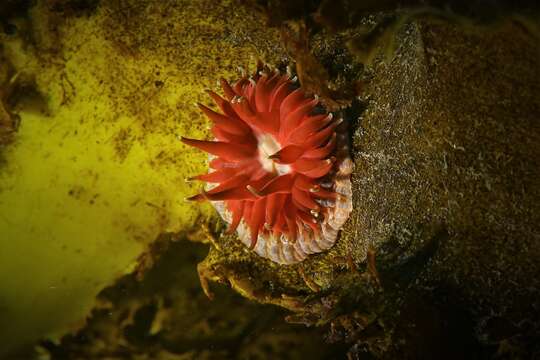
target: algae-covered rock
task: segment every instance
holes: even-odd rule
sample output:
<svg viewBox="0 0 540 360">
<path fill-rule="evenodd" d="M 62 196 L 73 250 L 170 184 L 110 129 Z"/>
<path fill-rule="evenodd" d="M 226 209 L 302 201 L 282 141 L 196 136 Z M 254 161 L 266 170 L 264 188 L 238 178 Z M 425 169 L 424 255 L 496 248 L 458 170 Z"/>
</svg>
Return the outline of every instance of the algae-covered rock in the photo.
<svg viewBox="0 0 540 360">
<path fill-rule="evenodd" d="M 408 357 L 477 357 L 483 352 L 494 354 L 512 350 L 528 355 L 539 352 L 535 342 L 539 334 L 539 267 L 538 168 L 540 131 L 537 125 L 540 108 L 540 74 L 538 33 L 519 18 L 505 18 L 480 26 L 459 18 L 433 16 L 439 12 L 421 11 L 422 16 L 411 16 L 373 46 L 373 62 L 349 81 L 358 81 L 363 85 L 359 103 L 352 102 L 348 110 L 354 144 L 353 212 L 336 245 L 327 253 L 311 257 L 299 265 L 279 266 L 258 258 L 240 245 L 234 237 L 222 236 L 199 268 L 203 278 L 227 282 L 244 296 L 265 303 L 277 304 L 294 312 L 288 320 L 314 324 L 331 324 L 330 340 L 351 342 L 351 357 L 369 353 L 378 357 L 391 358 L 405 351 Z M 349 68 L 366 59 L 364 51 L 356 59 L 357 49 L 351 41 L 357 35 L 349 29 L 340 33 L 320 32 L 313 36 L 311 51 L 327 69 L 339 68 L 337 61 L 350 58 Z M 341 52 L 349 55 L 337 59 L 333 54 Z"/>
<path fill-rule="evenodd" d="M 40 350 L 49 355 L 81 357 L 202 358 L 255 356 L 300 357 L 301 353 L 285 351 L 293 328 L 271 321 L 280 330 L 274 335 L 261 323 L 286 313 L 242 302 L 211 282 L 225 282 L 247 299 L 284 308 L 290 322 L 322 326 L 328 341 L 347 344 L 350 358 L 457 358 L 510 355 L 527 358 L 539 352 L 539 252 L 538 186 L 540 79 L 538 28 L 534 17 L 511 13 L 476 20 L 438 8 L 420 7 L 394 11 L 391 3 L 317 2 L 259 1 L 193 1 L 179 2 L 139 1 L 41 1 L 9 20 L 19 31 L 2 35 L 2 53 L 13 73 L 20 73 L 41 106 L 29 106 L 24 96 L 14 96 L 5 112 L 21 117 L 2 153 L 0 196 L 1 215 L 0 296 L 1 335 L 9 350 L 47 335 L 80 327 L 76 335 L 66 335 L 59 344 L 45 342 Z M 355 170 L 352 177 L 354 209 L 334 248 L 296 265 L 282 266 L 256 256 L 224 229 L 209 206 L 184 202 L 184 198 L 203 186 L 183 180 L 205 171 L 206 157 L 177 143 L 177 136 L 208 137 L 206 121 L 193 105 L 197 102 L 210 103 L 203 89 L 216 89 L 219 76 L 234 80 L 237 65 L 252 69 L 258 58 L 282 68 L 289 64 L 309 92 L 317 93 L 329 109 L 342 111 L 350 129 Z M 209 253 L 197 268 L 203 290 L 218 303 L 206 302 L 184 265 L 193 267 L 202 250 L 165 238 L 155 241 L 164 232 L 180 233 L 211 245 Z M 136 266 L 138 271 L 102 292 L 86 326 L 80 322 L 92 307 L 96 293 Z M 256 328 L 265 340 L 253 345 L 248 334 Z M 293 339 L 304 355 L 308 353 L 301 334 Z M 336 351 L 341 357 L 341 346 L 320 351 Z"/>
<path fill-rule="evenodd" d="M 205 246 L 182 239 L 173 243 L 170 235 L 164 235 L 154 243 L 152 254 L 159 257 L 155 266 L 138 279 L 132 274 L 121 278 L 116 284 L 103 290 L 98 296 L 99 304 L 92 312 L 85 327 L 74 334 L 65 336 L 60 343 L 46 342 L 42 344 L 40 352 L 56 358 L 85 359 L 119 358 L 162 359 L 210 359 L 243 358 L 266 359 L 270 358 L 295 359 L 306 357 L 313 359 L 324 359 L 334 356 L 344 356 L 346 348 L 341 345 L 327 345 L 319 341 L 324 335 L 323 329 L 312 329 L 299 325 L 293 326 L 283 322 L 284 310 L 251 302 L 223 286 L 216 289 L 217 301 L 211 302 L 201 291 L 195 265 L 208 253 Z"/>
<path fill-rule="evenodd" d="M 186 202 L 184 198 L 196 191 L 197 184 L 186 182 L 187 177 L 205 170 L 205 156 L 183 146 L 177 139 L 181 135 L 204 137 L 207 133 L 207 124 L 194 105 L 198 101 L 208 103 L 204 89 L 216 87 L 216 78 L 235 76 L 238 67 L 255 63 L 257 57 L 266 58 L 265 50 L 257 49 L 249 39 L 253 35 L 275 47 L 276 30 L 266 30 L 247 14 L 232 17 L 234 6 L 228 2 L 217 3 L 212 1 L 177 3 L 169 6 L 153 1 L 86 1 L 44 1 L 2 4 L 2 22 L 12 30 L 0 34 L 2 67 L 0 99 L 1 133 L 9 134 L 9 145 L 1 147 L 0 189 L 0 335 L 3 352 L 50 334 L 62 334 L 68 329 L 80 327 L 98 292 L 137 265 L 137 259 L 162 232 L 181 232 L 205 222 L 213 214 L 207 206 Z M 11 89 L 14 79 L 29 79 L 27 89 L 10 97 L 7 105 L 4 96 Z M 21 119 L 16 133 L 12 121 L 15 116 Z M 39 98 L 38 107 L 28 98 Z M 3 71 L 9 62 L 6 81 Z"/>
</svg>

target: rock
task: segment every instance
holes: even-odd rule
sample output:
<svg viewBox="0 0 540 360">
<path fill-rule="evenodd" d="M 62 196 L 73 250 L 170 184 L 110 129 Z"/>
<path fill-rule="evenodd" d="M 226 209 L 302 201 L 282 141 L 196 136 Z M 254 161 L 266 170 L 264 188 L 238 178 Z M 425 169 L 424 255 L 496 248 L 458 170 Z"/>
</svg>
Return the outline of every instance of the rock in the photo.
<svg viewBox="0 0 540 360">
<path fill-rule="evenodd" d="M 204 262 L 204 274 L 225 281 L 243 295 L 260 302 L 280 305 L 294 312 L 290 320 L 313 324 L 332 324 L 331 338 L 352 343 L 351 356 L 365 352 L 387 359 L 403 351 L 414 357 L 419 354 L 425 357 L 452 356 L 456 358 L 503 346 L 508 341 L 529 354 L 539 351 L 531 338 L 538 338 L 540 253 L 538 204 L 539 200 L 538 168 L 540 131 L 537 124 L 540 107 L 540 94 L 537 83 L 540 78 L 539 47 L 536 34 L 516 20 L 506 19 L 487 26 L 466 26 L 427 17 L 417 19 L 397 28 L 394 34 L 395 52 L 379 55 L 363 75 L 368 77 L 360 103 L 348 110 L 352 114 L 360 112 L 360 116 L 349 118 L 354 142 L 353 212 L 334 248 L 322 255 L 310 257 L 300 265 L 278 266 L 259 259 L 238 244 L 234 237 L 223 236 Z M 486 321 L 495 314 L 514 330 L 492 339 Z M 335 34 L 322 34 L 320 44 L 335 43 Z M 350 271 L 357 267 L 366 267 L 366 277 Z M 313 52 L 325 52 L 314 47 Z"/>
</svg>

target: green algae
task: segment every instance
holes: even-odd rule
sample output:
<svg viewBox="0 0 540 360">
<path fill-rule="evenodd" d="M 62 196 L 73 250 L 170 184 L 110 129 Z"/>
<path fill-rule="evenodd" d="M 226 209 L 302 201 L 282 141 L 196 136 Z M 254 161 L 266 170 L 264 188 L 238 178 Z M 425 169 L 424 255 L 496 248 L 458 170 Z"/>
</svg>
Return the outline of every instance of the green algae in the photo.
<svg viewBox="0 0 540 360">
<path fill-rule="evenodd" d="M 208 136 L 207 120 L 196 110 L 195 102 L 210 103 L 203 89 L 215 88 L 218 77 L 234 78 L 237 65 L 248 65 L 264 54 L 257 53 L 249 42 L 240 42 L 242 34 L 234 33 L 228 17 L 231 3 L 197 2 L 166 9 L 155 2 L 109 2 L 82 14 L 59 10 L 47 1 L 40 1 L 30 9 L 28 17 L 13 19 L 19 28 L 18 36 L 1 37 L 3 52 L 18 72 L 34 80 L 35 88 L 47 105 L 41 111 L 21 105 L 16 110 L 21 120 L 13 145 L 2 149 L 5 162 L 0 171 L 0 310 L 2 321 L 0 332 L 6 350 L 31 342 L 44 335 L 58 334 L 79 326 L 94 302 L 95 295 L 120 276 L 133 270 L 142 252 L 163 232 L 181 232 L 203 223 L 214 214 L 210 206 L 190 203 L 183 200 L 198 190 L 200 185 L 185 181 L 187 177 L 207 171 L 205 154 L 187 148 L 178 141 L 180 134 L 200 139 Z M 134 18 L 124 19 L 126 5 Z M 212 16 L 203 16 L 209 8 L 213 9 Z M 267 33 L 265 38 L 275 37 L 275 33 Z"/>
</svg>

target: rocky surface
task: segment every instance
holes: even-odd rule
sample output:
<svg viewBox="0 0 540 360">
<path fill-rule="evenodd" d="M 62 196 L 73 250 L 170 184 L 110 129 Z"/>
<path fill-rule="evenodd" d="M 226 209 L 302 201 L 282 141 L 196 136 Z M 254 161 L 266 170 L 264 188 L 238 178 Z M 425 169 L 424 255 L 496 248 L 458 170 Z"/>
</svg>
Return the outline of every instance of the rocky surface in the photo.
<svg viewBox="0 0 540 360">
<path fill-rule="evenodd" d="M 213 280 L 228 280 L 235 289 L 249 298 L 286 307 L 296 313 L 288 319 L 311 324 L 331 323 L 331 339 L 352 343 L 350 356 L 372 355 L 387 359 L 403 352 L 409 358 L 527 357 L 538 353 L 538 276 L 540 269 L 536 260 L 540 251 L 538 207 L 538 167 L 540 134 L 537 123 L 540 106 L 538 82 L 540 75 L 537 34 L 516 20 L 505 19 L 488 26 L 465 26 L 428 17 L 403 23 L 376 47 L 372 62 L 356 79 L 364 85 L 357 104 L 354 100 L 348 110 L 354 146 L 353 153 L 356 167 L 353 177 L 354 210 L 336 246 L 327 253 L 310 258 L 298 266 L 281 267 L 261 261 L 236 244 L 235 238 L 223 236 L 202 265 L 204 275 Z M 323 62 L 335 53 L 351 51 L 351 66 L 355 66 L 354 48 L 341 41 L 345 33 L 331 34 L 323 32 L 316 35 L 312 50 Z M 349 271 L 366 267 L 365 276 Z M 327 68 L 340 66 L 330 61 Z"/>
<path fill-rule="evenodd" d="M 536 20 L 511 13 L 479 20 L 424 7 L 396 13 L 386 1 L 378 8 L 347 8 L 349 2 L 310 2 L 309 12 L 280 2 L 204 2 L 166 7 L 159 2 L 113 2 L 91 6 L 85 16 L 99 16 L 101 26 L 109 30 L 109 41 L 121 58 L 150 60 L 153 53 L 166 63 L 175 62 L 190 69 L 199 82 L 187 77 L 185 86 L 211 86 L 211 72 L 219 65 L 230 71 L 236 59 L 222 57 L 238 46 L 243 66 L 248 53 L 281 67 L 293 66 L 303 86 L 320 95 L 327 108 L 343 112 L 349 124 L 355 170 L 353 174 L 353 212 L 334 248 L 296 265 L 280 266 L 253 254 L 233 236 L 223 234 L 224 224 L 215 219 L 195 232 L 185 228 L 178 243 L 169 236 L 161 236 L 140 259 L 137 273 L 126 276 L 99 294 L 99 304 L 92 312 L 85 326 L 56 343 L 45 341 L 39 348 L 43 356 L 79 358 L 97 357 L 189 358 L 250 357 L 257 358 L 344 357 L 364 359 L 496 358 L 525 359 L 540 355 L 540 293 L 539 182 L 540 50 Z M 155 124 L 152 105 L 139 107 L 143 94 L 114 100 L 134 116 L 143 133 Z M 204 55 L 193 57 L 183 50 L 193 33 L 219 48 L 203 47 Z M 186 11 L 201 18 L 201 25 L 188 31 L 179 24 Z M 185 237 L 211 245 L 203 261 L 203 247 L 186 242 Z M 250 302 L 233 295 L 214 281 L 225 283 Z M 220 27 L 206 26 L 205 17 L 222 20 Z M 202 117 L 193 112 L 194 127 L 202 128 Z M 202 288 L 198 286 L 194 267 L 196 262 Z M 193 175 L 191 165 L 182 171 Z M 278 320 L 285 316 L 290 325 Z"/>
</svg>

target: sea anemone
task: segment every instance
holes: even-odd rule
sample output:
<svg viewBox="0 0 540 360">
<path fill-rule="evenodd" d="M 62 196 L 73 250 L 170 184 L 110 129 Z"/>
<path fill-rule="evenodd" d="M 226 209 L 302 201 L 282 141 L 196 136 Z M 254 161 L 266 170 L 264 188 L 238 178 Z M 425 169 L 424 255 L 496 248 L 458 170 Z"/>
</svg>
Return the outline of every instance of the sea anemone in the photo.
<svg viewBox="0 0 540 360">
<path fill-rule="evenodd" d="M 224 219 L 230 224 L 229 233 L 237 230 L 240 240 L 259 255 L 283 264 L 290 264 L 304 260 L 308 254 L 318 253 L 333 247 L 339 232 L 352 210 L 350 174 L 353 166 L 349 155 L 346 125 L 341 117 L 325 111 L 320 105 L 317 97 L 307 96 L 301 87 L 296 86 L 296 79 L 265 66 L 260 65 L 253 76 L 243 76 L 231 86 L 225 79 L 221 80 L 224 98 L 212 91 L 207 91 L 222 112 L 216 112 L 199 103 L 199 108 L 213 123 L 212 132 L 216 141 L 207 141 L 181 138 L 185 144 L 196 147 L 210 154 L 210 167 L 215 171 L 194 178 L 208 183 L 206 190 L 189 200 L 210 200 Z"/>
</svg>

